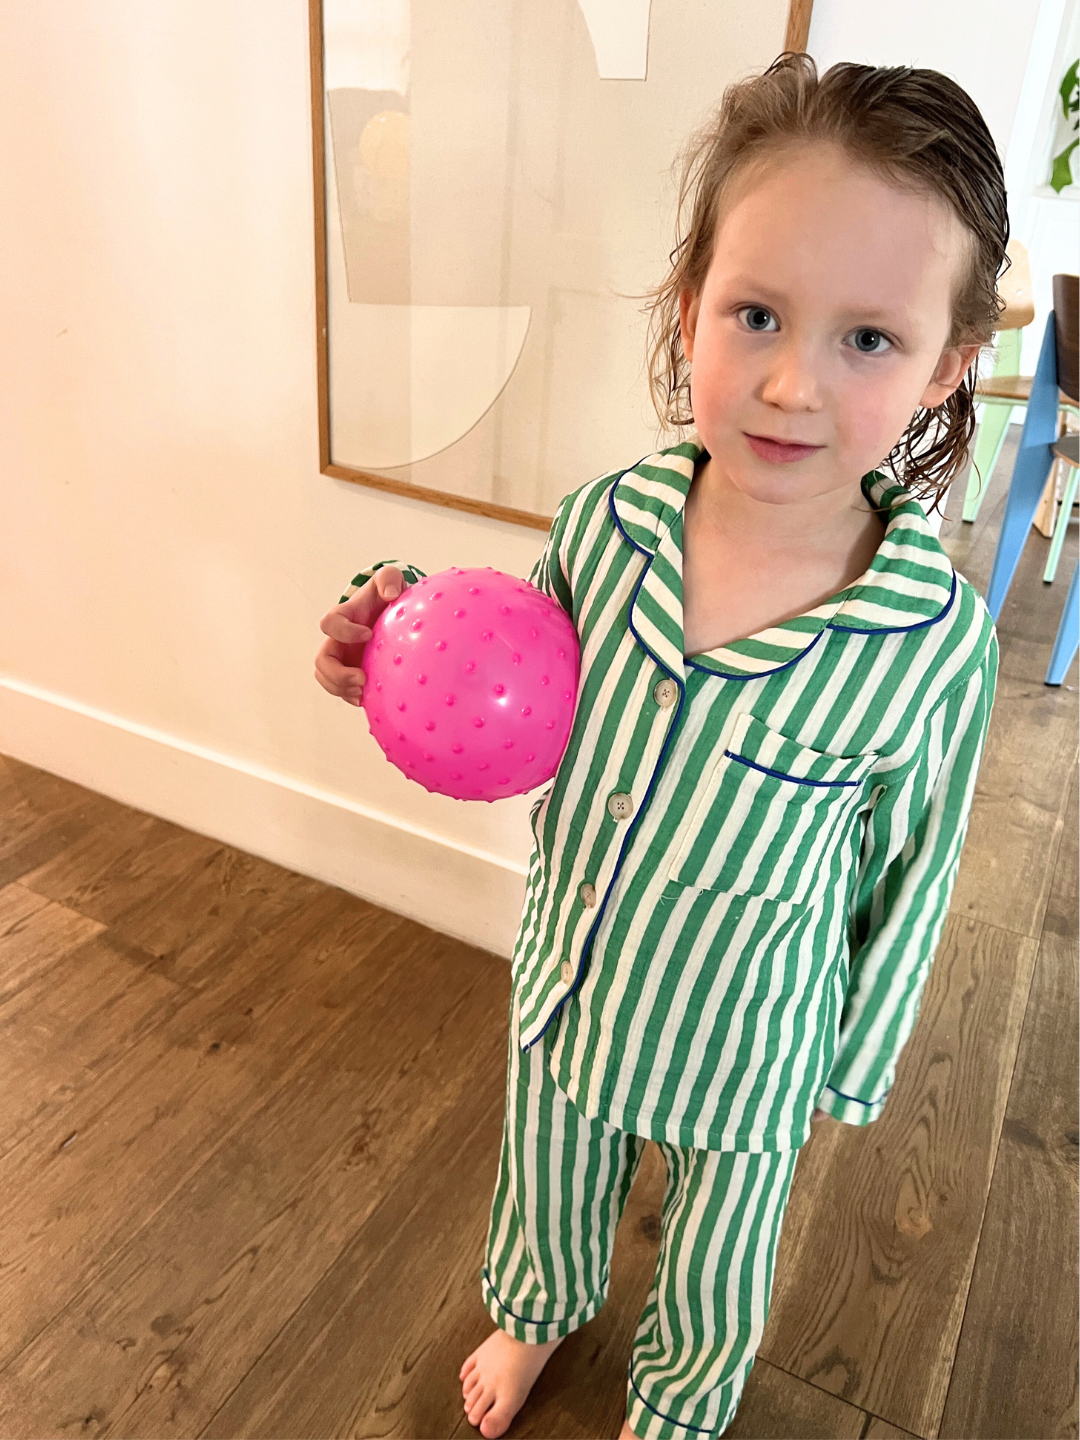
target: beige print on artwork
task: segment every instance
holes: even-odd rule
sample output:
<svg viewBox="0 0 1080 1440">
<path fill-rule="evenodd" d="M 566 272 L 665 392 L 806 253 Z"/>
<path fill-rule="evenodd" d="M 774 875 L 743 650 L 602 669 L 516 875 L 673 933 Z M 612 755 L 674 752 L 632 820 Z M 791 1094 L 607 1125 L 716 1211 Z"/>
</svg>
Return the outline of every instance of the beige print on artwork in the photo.
<svg viewBox="0 0 1080 1440">
<path fill-rule="evenodd" d="M 644 454 L 656 442 L 644 371 L 645 320 L 638 300 L 622 296 L 654 283 L 670 244 L 670 164 L 681 140 L 741 63 L 767 62 L 768 36 L 738 37 L 732 17 L 719 6 L 706 25 L 693 0 L 533 0 L 324 0 L 331 449 L 333 462 L 362 469 L 409 472 L 415 482 L 546 513 L 570 487 L 638 444 Z M 764 5 L 760 24 L 782 38 L 786 0 Z M 696 35 L 689 65 L 685 38 Z"/>
</svg>

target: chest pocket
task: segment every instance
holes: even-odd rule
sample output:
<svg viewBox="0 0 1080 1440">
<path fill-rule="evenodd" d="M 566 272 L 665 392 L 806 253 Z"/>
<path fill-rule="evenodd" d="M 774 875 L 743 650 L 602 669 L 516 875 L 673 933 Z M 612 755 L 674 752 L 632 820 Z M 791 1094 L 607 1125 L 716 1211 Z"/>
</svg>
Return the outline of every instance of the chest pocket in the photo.
<svg viewBox="0 0 1080 1440">
<path fill-rule="evenodd" d="M 874 753 L 843 757 L 812 749 L 789 739 L 749 714 L 742 714 L 705 787 L 670 867 L 669 878 L 687 886 L 755 895 L 796 903 L 805 903 L 864 802 L 864 781 L 879 757 Z"/>
</svg>

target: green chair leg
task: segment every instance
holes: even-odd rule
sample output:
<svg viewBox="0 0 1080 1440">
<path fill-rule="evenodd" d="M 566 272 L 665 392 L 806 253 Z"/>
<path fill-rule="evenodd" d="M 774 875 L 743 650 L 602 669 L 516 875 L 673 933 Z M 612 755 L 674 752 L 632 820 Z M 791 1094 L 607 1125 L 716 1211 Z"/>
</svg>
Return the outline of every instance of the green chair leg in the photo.
<svg viewBox="0 0 1080 1440">
<path fill-rule="evenodd" d="M 1080 480 L 1080 469 L 1069 464 L 1064 484 L 1062 500 L 1055 521 L 1048 559 L 1043 578 L 1048 583 L 1054 580 L 1060 555 L 1067 532 L 1074 502 Z"/>
<path fill-rule="evenodd" d="M 983 412 L 983 417 L 979 424 L 973 451 L 967 491 L 962 512 L 962 519 L 970 523 L 976 521 L 989 481 L 1001 452 L 1014 407 L 1007 404 L 985 404 Z"/>
<path fill-rule="evenodd" d="M 971 524 L 977 517 L 991 476 L 1000 454 L 1014 408 L 1021 408 L 1010 402 L 991 399 L 980 401 L 982 413 L 973 449 L 967 492 L 961 518 Z M 1018 375 L 1022 343 L 1022 332 L 1018 329 L 999 331 L 997 338 L 996 357 L 992 376 Z"/>
</svg>

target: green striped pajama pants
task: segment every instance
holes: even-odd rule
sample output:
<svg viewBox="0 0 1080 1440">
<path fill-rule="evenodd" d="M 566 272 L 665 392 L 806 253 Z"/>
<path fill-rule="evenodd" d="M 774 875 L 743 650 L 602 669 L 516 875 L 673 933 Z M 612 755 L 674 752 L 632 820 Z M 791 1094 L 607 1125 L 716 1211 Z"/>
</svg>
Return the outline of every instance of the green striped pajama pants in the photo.
<svg viewBox="0 0 1080 1440">
<path fill-rule="evenodd" d="M 766 1322 L 777 1243 L 798 1151 L 759 1153 L 701 1150 L 658 1142 L 668 1167 L 657 1272 L 637 1330 L 630 1363 L 626 1415 L 635 1434 L 645 1440 L 721 1435 L 733 1419 Z M 570 1333 L 595 1315 L 606 1298 L 615 1231 L 647 1140 L 581 1114 L 549 1075 L 547 1036 L 523 1054 L 517 1041 L 516 1005 L 512 1006 L 506 1117 L 482 1277 L 483 1302 L 496 1325 L 522 1341 L 538 1344 Z"/>
</svg>

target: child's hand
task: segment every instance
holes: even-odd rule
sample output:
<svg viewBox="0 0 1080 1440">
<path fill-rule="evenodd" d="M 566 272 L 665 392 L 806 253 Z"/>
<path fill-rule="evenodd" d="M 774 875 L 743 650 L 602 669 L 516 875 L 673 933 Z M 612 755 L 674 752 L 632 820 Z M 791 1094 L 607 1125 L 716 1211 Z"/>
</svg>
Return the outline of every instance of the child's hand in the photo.
<svg viewBox="0 0 1080 1440">
<path fill-rule="evenodd" d="M 318 650 L 315 661 L 315 678 L 329 693 L 359 707 L 366 675 L 359 667 L 364 647 L 371 637 L 373 625 L 380 614 L 404 590 L 404 577 L 397 567 L 386 565 L 377 570 L 366 583 L 345 601 L 332 608 L 320 619 L 320 629 L 328 638 Z"/>
</svg>

